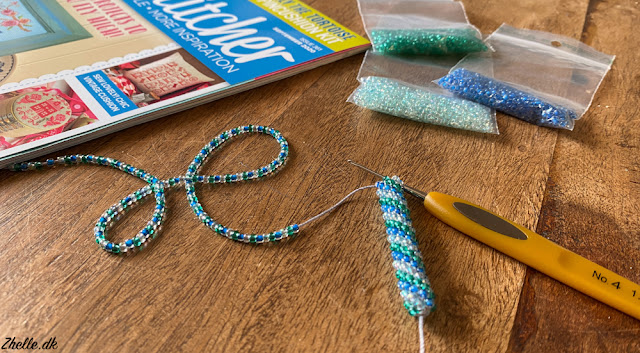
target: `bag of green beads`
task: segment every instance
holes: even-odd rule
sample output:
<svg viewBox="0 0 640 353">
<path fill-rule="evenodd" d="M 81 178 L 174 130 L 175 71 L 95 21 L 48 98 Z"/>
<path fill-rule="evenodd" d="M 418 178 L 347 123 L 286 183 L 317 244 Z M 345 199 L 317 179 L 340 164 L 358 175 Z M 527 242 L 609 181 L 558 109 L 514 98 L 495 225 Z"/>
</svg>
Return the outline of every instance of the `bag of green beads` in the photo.
<svg viewBox="0 0 640 353">
<path fill-rule="evenodd" d="M 441 0 L 436 1 L 414 0 L 359 0 L 358 2 L 365 29 L 372 43 L 373 51 L 384 54 L 399 55 L 440 55 L 463 54 L 474 52 L 485 51 L 489 49 L 482 39 L 482 35 L 478 29 L 469 23 L 462 2 Z"/>
<path fill-rule="evenodd" d="M 495 111 L 483 105 L 457 97 L 432 82 L 436 78 L 440 77 L 448 72 L 451 67 L 459 60 L 461 56 L 433 57 L 424 58 L 388 56 L 368 51 L 366 54 L 358 76 L 359 86 L 349 97 L 347 101 L 364 108 L 391 115 L 416 121 L 437 125 L 485 133 L 499 134 L 496 120 Z"/>
</svg>

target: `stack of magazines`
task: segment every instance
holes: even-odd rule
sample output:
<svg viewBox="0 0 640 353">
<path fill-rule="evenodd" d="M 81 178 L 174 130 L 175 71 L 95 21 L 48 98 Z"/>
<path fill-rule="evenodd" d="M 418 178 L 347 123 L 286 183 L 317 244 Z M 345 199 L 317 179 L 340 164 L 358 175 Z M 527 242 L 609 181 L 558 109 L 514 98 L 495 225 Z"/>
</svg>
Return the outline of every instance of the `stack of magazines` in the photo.
<svg viewBox="0 0 640 353">
<path fill-rule="evenodd" d="M 366 50 L 369 45 L 367 40 L 298 0 L 238 0 L 226 2 L 182 0 L 118 0 L 96 1 L 36 0 L 0 0 L 0 166 L 29 159 L 135 125 L 281 79 Z"/>
</svg>

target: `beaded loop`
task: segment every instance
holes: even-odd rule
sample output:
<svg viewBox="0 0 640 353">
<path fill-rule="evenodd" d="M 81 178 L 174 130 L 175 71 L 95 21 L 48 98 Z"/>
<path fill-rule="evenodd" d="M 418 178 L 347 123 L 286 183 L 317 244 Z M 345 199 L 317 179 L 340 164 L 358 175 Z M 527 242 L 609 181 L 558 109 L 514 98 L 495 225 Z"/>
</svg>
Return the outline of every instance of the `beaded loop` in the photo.
<svg viewBox="0 0 640 353">
<path fill-rule="evenodd" d="M 165 197 L 164 186 L 162 182 L 152 184 L 148 185 L 138 190 L 119 201 L 104 212 L 96 224 L 94 230 L 96 241 L 104 250 L 117 254 L 121 252 L 127 252 L 134 249 L 135 247 L 142 248 L 149 238 L 155 238 L 159 232 L 165 216 Z M 156 201 L 156 206 L 151 220 L 147 222 L 146 226 L 142 229 L 132 238 L 126 240 L 118 244 L 113 243 L 107 240 L 107 231 L 127 210 L 132 205 L 152 194 L 154 194 Z"/>
<path fill-rule="evenodd" d="M 285 164 L 289 151 L 288 143 L 279 131 L 269 127 L 248 125 L 236 128 L 223 133 L 206 144 L 190 165 L 185 176 L 185 188 L 190 206 L 200 221 L 217 233 L 230 239 L 247 243 L 261 243 L 278 241 L 298 233 L 299 225 L 293 224 L 274 232 L 263 234 L 246 234 L 224 226 L 216 222 L 205 212 L 196 195 L 195 182 L 220 183 L 232 183 L 262 178 L 275 172 Z M 280 151 L 277 157 L 270 163 L 255 170 L 223 175 L 201 176 L 196 174 L 209 155 L 216 149 L 234 137 L 245 133 L 259 133 L 271 136 L 280 144 Z"/>
<path fill-rule="evenodd" d="M 205 145 L 189 166 L 185 175 L 161 180 L 147 172 L 112 158 L 90 155 L 75 155 L 63 156 L 41 162 L 28 162 L 15 164 L 8 169 L 15 171 L 41 170 L 45 167 L 53 167 L 57 165 L 65 165 L 92 164 L 110 167 L 134 176 L 149 184 L 130 194 L 113 205 L 102 214 L 94 228 L 95 242 L 105 251 L 116 254 L 144 248 L 148 242 L 159 234 L 166 214 L 165 197 L 165 190 L 184 185 L 191 208 L 201 221 L 216 232 L 230 239 L 247 243 L 261 243 L 281 240 L 299 233 L 299 224 L 293 224 L 277 231 L 265 234 L 244 234 L 215 222 L 203 209 L 195 193 L 195 183 L 231 183 L 262 178 L 275 172 L 285 164 L 289 150 L 288 143 L 277 130 L 264 126 L 247 125 L 238 127 L 224 132 Z M 246 133 L 260 133 L 268 135 L 276 139 L 280 145 L 280 152 L 272 162 L 259 169 L 231 174 L 204 176 L 196 174 L 208 155 L 227 141 L 234 137 Z M 108 241 L 107 232 L 131 206 L 151 195 L 155 196 L 156 206 L 150 221 L 135 236 L 119 243 Z"/>
<path fill-rule="evenodd" d="M 403 194 L 402 187 L 403 183 L 396 175 L 391 178 L 386 177 L 381 181 L 376 183 L 378 197 L 387 229 L 387 233 L 393 260 L 393 265 L 395 269 L 401 296 L 404 301 L 404 306 L 412 316 L 428 316 L 435 308 L 434 296 L 429 280 L 426 275 L 421 253 L 419 249 L 406 200 Z"/>
<path fill-rule="evenodd" d="M 112 253 L 126 252 L 137 244 L 140 246 L 147 240 L 150 235 L 154 235 L 164 220 L 165 207 L 164 184 L 151 174 L 147 172 L 112 158 L 90 155 L 68 155 L 46 160 L 45 162 L 28 162 L 15 164 L 8 169 L 16 171 L 41 170 L 45 167 L 53 167 L 57 165 L 65 165 L 92 164 L 116 169 L 141 179 L 150 184 L 129 195 L 110 207 L 100 218 L 95 225 L 94 232 L 96 243 L 103 249 Z M 117 221 L 116 217 L 126 211 L 130 206 L 153 193 L 156 199 L 156 208 L 151 219 L 143 229 L 134 237 L 117 244 L 107 240 L 107 230 Z"/>
</svg>

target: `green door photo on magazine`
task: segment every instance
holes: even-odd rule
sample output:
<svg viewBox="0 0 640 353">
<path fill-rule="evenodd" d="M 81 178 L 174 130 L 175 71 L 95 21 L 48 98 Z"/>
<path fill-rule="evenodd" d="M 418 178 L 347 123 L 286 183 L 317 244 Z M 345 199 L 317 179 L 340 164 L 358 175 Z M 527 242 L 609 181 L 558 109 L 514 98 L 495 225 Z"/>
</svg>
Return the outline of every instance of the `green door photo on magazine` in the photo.
<svg viewBox="0 0 640 353">
<path fill-rule="evenodd" d="M 65 43 L 92 37 L 87 31 L 55 1 L 37 0 L 0 0 L 0 56 L 4 56 Z"/>
</svg>

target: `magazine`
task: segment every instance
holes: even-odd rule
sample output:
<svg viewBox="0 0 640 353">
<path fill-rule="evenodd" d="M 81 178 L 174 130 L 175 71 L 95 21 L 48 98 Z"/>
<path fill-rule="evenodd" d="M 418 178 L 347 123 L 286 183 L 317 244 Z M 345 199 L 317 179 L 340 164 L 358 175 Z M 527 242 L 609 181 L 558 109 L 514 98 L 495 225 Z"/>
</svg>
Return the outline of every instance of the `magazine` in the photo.
<svg viewBox="0 0 640 353">
<path fill-rule="evenodd" d="M 369 45 L 367 40 L 298 0 L 0 0 L 0 166 L 29 159 L 242 91 L 266 84 L 366 50 Z"/>
</svg>

